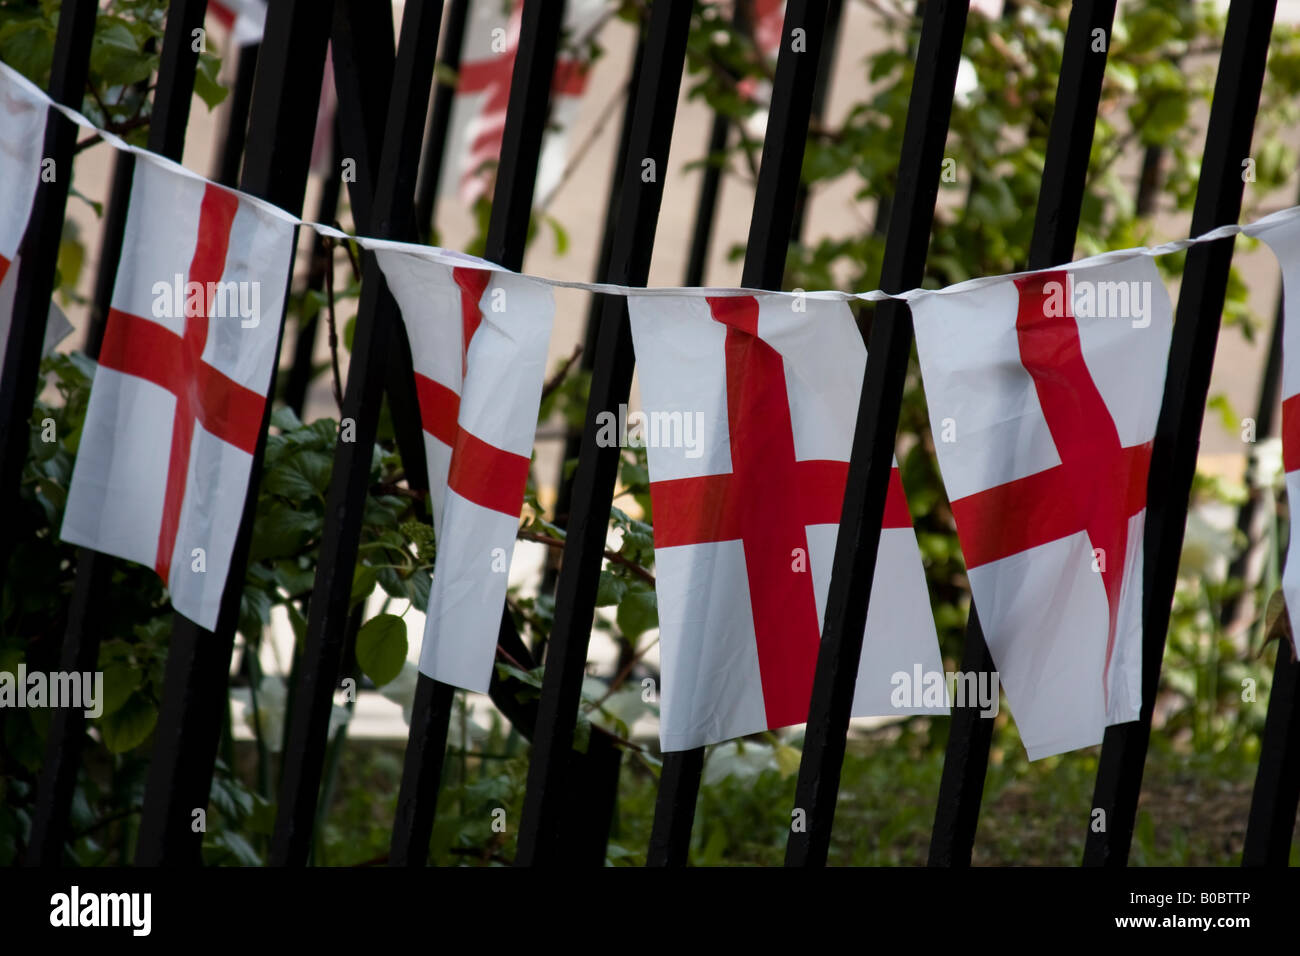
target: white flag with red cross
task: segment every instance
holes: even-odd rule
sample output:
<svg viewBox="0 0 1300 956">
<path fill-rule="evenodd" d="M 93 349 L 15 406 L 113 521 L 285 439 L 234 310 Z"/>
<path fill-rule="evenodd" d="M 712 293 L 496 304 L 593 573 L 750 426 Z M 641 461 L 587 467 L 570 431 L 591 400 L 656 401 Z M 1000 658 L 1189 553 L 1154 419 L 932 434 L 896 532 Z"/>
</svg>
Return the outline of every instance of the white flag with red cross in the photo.
<svg viewBox="0 0 1300 956">
<path fill-rule="evenodd" d="M 388 286 L 399 306 L 410 341 L 425 446 L 437 548 L 419 670 L 441 682 L 484 693 L 490 684 L 509 573 L 528 476 L 554 312 L 553 294 L 549 285 L 493 267 L 485 261 L 442 251 L 432 257 L 394 251 L 377 252 Z"/>
<path fill-rule="evenodd" d="M 865 348 L 847 304 L 768 295 L 731 296 L 633 296 L 628 299 L 642 402 L 651 491 L 661 647 L 661 743 L 664 750 L 684 750 L 807 720 L 866 355 Z M 947 712 L 946 687 L 932 700 L 898 699 L 896 676 L 925 672 L 940 689 L 943 671 L 924 575 L 899 472 L 893 468 L 852 711 L 854 716 Z"/>
<path fill-rule="evenodd" d="M 61 535 L 66 541 L 153 567 L 168 585 L 174 610 L 206 628 L 214 629 L 249 485 L 251 466 L 274 370 L 280 322 L 294 249 L 295 223 L 266 204 L 206 182 L 168 163 L 142 160 L 136 163 L 119 268 L 74 470 Z"/>
<path fill-rule="evenodd" d="M 0 294 L 17 280 L 16 258 L 25 233 L 40 178 L 47 107 L 36 90 L 10 67 L 0 68 Z"/>
<path fill-rule="evenodd" d="M 266 8 L 266 0 L 213 0 L 209 3 L 208 10 L 229 33 L 232 43 L 238 47 L 253 45 L 261 42 L 265 30 Z"/>
<path fill-rule="evenodd" d="M 1151 449 L 1161 402 L 1172 324 L 1170 302 L 1151 258 L 1139 256 L 1108 264 L 1081 265 L 993 281 L 975 280 L 965 291 L 923 296 L 912 303 L 921 369 L 940 469 L 949 496 L 979 619 L 1030 760 L 1100 743 L 1106 726 L 1138 719 L 1141 698 L 1143 533 Z"/>
<path fill-rule="evenodd" d="M 3 361 L 11 328 L 19 268 L 19 251 L 29 220 L 35 196 L 42 172 L 44 134 L 47 115 L 45 100 L 37 88 L 10 67 L 0 64 L 0 367 Z M 62 311 L 51 301 L 46 327 L 43 352 L 48 353 L 72 329 Z"/>
<path fill-rule="evenodd" d="M 518 50 L 523 0 L 473 0 L 466 25 L 446 151 L 448 164 L 439 184 L 443 195 L 457 195 L 468 205 L 486 193 L 491 177 L 490 165 L 499 159 L 514 66 Z M 567 0 L 563 29 L 569 40 L 579 46 L 567 49 L 562 35 L 552 84 L 550 117 L 539 160 L 535 202 L 541 206 L 559 184 L 567 159 L 569 131 L 577 117 L 581 99 L 586 90 L 589 66 L 584 41 L 600 23 L 609 5 L 608 0 Z"/>
<path fill-rule="evenodd" d="M 1290 209 L 1269 216 L 1244 229 L 1246 233 L 1267 242 L 1281 265 L 1283 285 L 1283 315 L 1282 424 L 1281 431 L 1283 464 L 1288 501 L 1300 502 L 1300 210 Z M 1282 587 L 1290 620 L 1293 648 L 1300 646 L 1300 631 L 1296 628 L 1300 617 L 1300 557 L 1297 553 L 1297 543 L 1300 539 L 1300 505 L 1290 507 L 1290 533 L 1287 557 L 1283 568 Z"/>
</svg>

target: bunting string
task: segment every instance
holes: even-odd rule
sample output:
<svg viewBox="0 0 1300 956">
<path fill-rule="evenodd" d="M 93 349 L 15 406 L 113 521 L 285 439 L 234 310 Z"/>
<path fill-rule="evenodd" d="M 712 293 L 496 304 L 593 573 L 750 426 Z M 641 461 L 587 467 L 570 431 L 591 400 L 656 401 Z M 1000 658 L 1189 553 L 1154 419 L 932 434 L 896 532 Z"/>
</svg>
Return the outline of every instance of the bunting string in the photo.
<svg viewBox="0 0 1300 956">
<path fill-rule="evenodd" d="M 881 289 L 859 292 L 828 290 L 765 290 L 736 287 L 647 287 L 564 279 L 521 273 L 526 278 L 552 287 L 628 297 L 689 296 L 697 297 L 764 296 L 806 300 L 842 302 L 878 302 L 893 299 L 911 303 L 928 296 L 940 296 L 964 293 L 1023 276 L 1066 268 L 1077 271 L 1121 262 L 1141 256 L 1159 257 L 1179 252 L 1201 243 L 1213 242 L 1243 234 L 1253 238 L 1266 229 L 1300 218 L 1300 206 L 1291 206 L 1244 225 L 1223 225 L 1197 236 L 1170 241 L 1153 246 L 1114 250 L 1044 269 L 973 278 L 938 289 L 914 288 L 892 294 Z M 331 238 L 355 242 L 365 250 L 397 252 L 452 267 L 473 268 L 496 272 L 513 272 L 495 263 L 458 251 L 428 245 L 352 235 L 333 226 L 297 217 L 266 201 L 231 188 L 230 192 L 281 220 Z M 130 153 L 140 160 L 212 186 L 217 184 L 174 161 L 128 142 L 96 125 L 79 111 L 57 102 L 11 66 L 0 61 L 0 68 L 16 86 L 111 146 Z"/>
</svg>

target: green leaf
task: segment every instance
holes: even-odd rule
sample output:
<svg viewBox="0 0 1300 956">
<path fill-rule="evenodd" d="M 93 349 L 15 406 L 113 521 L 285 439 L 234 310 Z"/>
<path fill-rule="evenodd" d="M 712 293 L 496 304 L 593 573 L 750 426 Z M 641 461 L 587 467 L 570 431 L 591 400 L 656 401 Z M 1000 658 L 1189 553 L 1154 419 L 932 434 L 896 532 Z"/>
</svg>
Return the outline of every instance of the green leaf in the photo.
<svg viewBox="0 0 1300 956">
<path fill-rule="evenodd" d="M 218 865 L 226 862 L 240 866 L 260 866 L 263 861 L 251 844 L 238 832 L 231 830 L 222 830 L 213 836 L 210 842 L 205 842 L 203 846 L 205 865 Z"/>
<path fill-rule="evenodd" d="M 303 427 L 302 421 L 293 409 L 287 406 L 280 406 L 274 410 L 270 420 L 271 425 L 283 432 L 291 432 Z"/>
<path fill-rule="evenodd" d="M 573 749 L 580 753 L 586 753 L 589 747 L 592 731 L 592 725 L 590 720 L 583 711 L 578 711 L 573 737 Z"/>
<path fill-rule="evenodd" d="M 364 564 L 358 564 L 355 569 L 350 598 L 350 607 L 354 607 L 360 602 L 365 600 L 373 591 L 380 577 L 380 570 Z"/>
<path fill-rule="evenodd" d="M 57 260 L 57 270 L 60 281 L 60 291 L 71 290 L 75 291 L 83 266 L 85 250 L 81 242 L 75 238 L 65 236 L 60 242 Z"/>
<path fill-rule="evenodd" d="M 570 245 L 569 235 L 562 225 L 559 220 L 552 216 L 546 216 L 546 220 L 552 229 L 555 241 L 555 254 L 560 257 L 566 253 Z"/>
<path fill-rule="evenodd" d="M 194 93 L 200 97 L 211 111 L 227 97 L 228 90 L 217 81 L 221 63 L 220 59 L 214 56 L 205 54 L 200 56 L 194 78 Z"/>
<path fill-rule="evenodd" d="M 109 86 L 127 86 L 150 78 L 154 68 L 154 58 L 141 51 L 137 39 L 126 22 L 117 17 L 109 18 L 101 13 L 96 25 L 96 30 L 91 49 L 91 69 Z"/>
<path fill-rule="evenodd" d="M 628 587 L 627 581 L 607 570 L 601 570 L 596 600 L 596 607 L 616 605 L 623 599 Z"/>
<path fill-rule="evenodd" d="M 315 566 L 301 567 L 296 559 L 276 561 L 274 569 L 276 583 L 291 596 L 296 595 L 313 587 L 315 575 Z"/>
<path fill-rule="evenodd" d="M 409 593 L 405 581 L 395 568 L 387 567 L 377 568 L 377 583 L 389 596 L 399 599 L 409 599 Z"/>
<path fill-rule="evenodd" d="M 356 643 L 356 659 L 365 674 L 377 685 L 381 686 L 391 681 L 401 672 L 408 650 L 408 644 L 405 623 L 401 617 L 389 614 L 381 614 L 365 623 L 358 632 Z"/>
<path fill-rule="evenodd" d="M 102 715 L 97 722 L 105 745 L 111 753 L 126 753 L 143 743 L 153 731 L 158 719 L 158 708 L 141 693 L 134 693 L 111 714 Z"/>
<path fill-rule="evenodd" d="M 45 87 L 52 61 L 55 36 L 55 27 L 52 20 L 35 18 L 24 18 L 11 21 L 0 27 L 0 59 L 20 72 L 39 86 Z"/>
<path fill-rule="evenodd" d="M 303 292 L 300 309 L 300 319 L 305 323 L 322 312 L 328 301 L 324 294 L 312 289 L 308 289 Z"/>
<path fill-rule="evenodd" d="M 324 518 L 311 508 L 296 507 L 273 500 L 266 511 L 258 516 L 255 523 L 251 557 L 253 561 L 289 557 L 297 555 L 307 540 L 321 532 Z"/>
<path fill-rule="evenodd" d="M 269 624 L 272 601 L 271 596 L 261 588 L 247 583 L 241 595 L 238 624 L 238 631 L 251 641 L 257 640 L 265 627 Z M 250 567 L 250 574 L 254 571 Z"/>
<path fill-rule="evenodd" d="M 1235 435 L 1241 427 L 1241 418 L 1231 404 L 1226 394 L 1219 393 L 1213 396 L 1207 401 L 1207 409 L 1218 414 L 1220 423 L 1229 434 Z"/>
<path fill-rule="evenodd" d="M 543 683 L 543 669 L 539 668 L 529 671 L 524 671 L 506 662 L 498 661 L 496 666 L 499 674 L 503 680 L 512 678 L 530 687 L 540 690 Z"/>
<path fill-rule="evenodd" d="M 656 592 L 647 586 L 630 589 L 619 605 L 615 619 L 622 634 L 630 640 L 634 640 L 646 631 L 658 625 Z"/>
<path fill-rule="evenodd" d="M 329 456 L 323 452 L 312 450 L 305 450 L 275 465 L 264 478 L 263 487 L 268 492 L 297 501 L 308 500 L 324 494 L 329 484 L 332 462 Z"/>
<path fill-rule="evenodd" d="M 417 610 L 423 613 L 427 612 L 428 603 L 431 586 L 431 575 L 427 570 L 417 569 L 406 580 L 410 593 L 410 599 Z"/>
<path fill-rule="evenodd" d="M 102 717 L 110 716 L 120 709 L 140 686 L 143 676 L 139 670 L 124 661 L 114 661 L 103 667 Z"/>
</svg>

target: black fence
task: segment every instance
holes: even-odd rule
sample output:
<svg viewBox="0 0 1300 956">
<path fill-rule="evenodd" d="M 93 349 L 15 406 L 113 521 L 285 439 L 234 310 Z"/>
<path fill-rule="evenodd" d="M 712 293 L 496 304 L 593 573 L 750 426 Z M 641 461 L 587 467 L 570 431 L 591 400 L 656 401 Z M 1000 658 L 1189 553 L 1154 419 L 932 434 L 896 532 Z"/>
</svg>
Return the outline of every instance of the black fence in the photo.
<svg viewBox="0 0 1300 956">
<path fill-rule="evenodd" d="M 216 177 L 299 215 L 328 40 L 339 104 L 336 151 L 356 160 L 356 179 L 347 184 L 356 227 L 369 236 L 415 241 L 429 234 L 451 107 L 451 87 L 433 86 L 440 29 L 443 64 L 458 65 L 468 0 L 407 0 L 399 36 L 371 0 L 271 0 L 262 44 L 242 50 Z M 521 703 L 517 680 L 495 677 L 490 696 L 533 747 L 516 861 L 520 864 L 603 863 L 623 753 L 613 738 L 597 729 L 584 753 L 572 748 L 620 450 L 596 444 L 598 415 L 627 401 L 634 364 L 625 299 L 603 296 L 591 310 L 584 361 L 592 374 L 585 430 L 569 442 L 578 467 L 564 489 L 567 529 L 540 699 Z M 342 416 L 355 421 L 355 441 L 338 442 L 320 556 L 289 721 L 270 862 L 300 866 L 308 861 L 325 759 L 332 696 L 360 620 L 349 599 L 382 396 L 388 397 L 411 488 L 427 488 L 409 345 L 373 254 L 367 254 Z M 1092 804 L 1106 813 L 1106 829 L 1088 834 L 1084 865 L 1125 865 L 1129 852 L 1233 244 L 1229 238 L 1190 249 L 1178 304 L 1165 391 L 1152 460 L 1145 542 L 1143 707 L 1139 721 L 1107 728 Z M 869 352 L 795 803 L 808 822 L 789 836 L 787 865 L 820 865 L 827 856 L 912 335 L 909 306 L 893 299 L 878 305 L 870 319 Z M 195 864 L 202 835 L 191 828 L 191 809 L 208 805 L 267 427 L 265 421 L 220 617 L 211 633 L 177 615 L 174 621 L 137 845 L 138 864 Z M 777 289 L 806 208 L 800 175 L 810 122 L 825 101 L 842 11 L 841 0 L 789 0 L 743 269 L 745 287 Z M 645 157 L 666 169 L 693 13 L 691 0 L 654 0 L 641 30 L 600 255 L 599 280 L 634 285 L 647 282 L 664 184 L 639 175 Z M 892 293 L 920 285 L 923 277 L 968 10 L 965 0 L 922 0 L 914 82 L 887 224 L 881 286 Z M 1102 83 L 1115 0 L 1078 0 L 1071 9 L 1027 267 L 1040 268 L 1072 259 Z M 1192 235 L 1237 221 L 1275 10 L 1273 0 L 1232 0 L 1227 22 L 1192 221 Z M 563 0 L 527 0 L 522 21 L 485 256 L 513 270 L 522 263 L 563 15 Z M 0 400 L 0 501 L 15 500 L 28 447 L 28 425 L 69 185 L 63 177 L 40 186 L 26 239 Z M 1283 649 L 1278 656 L 1243 856 L 1245 865 L 1286 864 L 1300 791 L 1300 668 Z M 419 677 L 388 862 L 423 866 L 428 854 L 454 696 L 452 687 Z M 993 729 L 972 707 L 955 709 L 930 850 L 932 866 L 970 865 Z M 148 146 L 179 160 L 198 58 L 190 38 L 205 16 L 206 0 L 174 0 L 168 13 Z M 81 711 L 59 710 L 50 728 L 27 862 L 61 864 L 85 731 Z M 648 860 L 654 866 L 685 865 L 703 764 L 702 749 L 665 755 Z M 82 550 L 60 664 L 68 671 L 94 670 L 100 643 L 93 616 L 109 585 L 112 559 Z M 79 108 L 86 83 L 97 0 L 64 0 L 48 93 L 57 101 Z M 87 352 L 97 351 L 121 245 L 133 162 L 123 154 L 114 168 Z M 700 282 L 717 200 L 717 172 L 705 174 L 687 282 Z M 288 394 L 300 408 L 315 330 L 312 322 L 300 327 Z M 63 168 L 74 155 L 74 126 L 52 114 L 44 151 Z M 966 631 L 963 671 L 994 669 L 974 610 Z M 503 608 L 499 644 L 525 668 L 537 665 Z M 333 219 L 338 182 L 325 190 L 317 219 Z M 14 553 L 12 531 L 0 523 L 0 560 Z M 726 143 L 727 121 L 717 118 L 710 149 Z M 1276 372 L 1260 407 L 1276 402 Z M 310 282 L 323 282 L 318 255 Z"/>
</svg>

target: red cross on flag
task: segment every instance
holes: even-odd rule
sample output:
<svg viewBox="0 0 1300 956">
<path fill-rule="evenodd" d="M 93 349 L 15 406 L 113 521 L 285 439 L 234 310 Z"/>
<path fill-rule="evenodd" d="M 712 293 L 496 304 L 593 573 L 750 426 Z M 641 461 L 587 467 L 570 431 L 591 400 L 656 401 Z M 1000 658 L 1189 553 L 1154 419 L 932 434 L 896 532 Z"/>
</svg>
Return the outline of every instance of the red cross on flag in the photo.
<svg viewBox="0 0 1300 956">
<path fill-rule="evenodd" d="M 551 287 L 471 257 L 442 251 L 419 256 L 394 250 L 377 252 L 388 286 L 400 308 L 410 340 L 428 468 L 437 549 L 419 671 L 442 682 L 480 692 L 487 692 L 494 664 L 498 634 L 533 446 L 554 309 Z"/>
<path fill-rule="evenodd" d="M 954 293 L 923 296 L 912 303 L 922 373 L 937 452 L 987 643 L 1031 760 L 1098 743 L 1107 725 L 1137 720 L 1141 699 L 1142 567 L 1147 478 L 1173 322 L 1168 297 L 1150 257 L 1135 257 L 962 285 Z"/>
<path fill-rule="evenodd" d="M 806 721 L 867 353 L 847 305 L 770 295 L 709 297 L 633 296 L 628 299 L 644 419 L 634 440 L 646 444 L 651 484 L 661 648 L 661 743 L 664 750 L 683 750 Z M 897 468 L 891 481 L 852 714 L 947 713 L 946 702 L 891 700 L 896 673 L 943 673 L 921 560 Z"/>
<path fill-rule="evenodd" d="M 295 223 L 267 204 L 208 183 L 165 161 L 141 159 L 136 163 L 121 258 L 60 535 L 66 541 L 153 567 L 168 585 L 175 610 L 204 627 L 214 629 L 249 483 L 251 464 L 273 375 L 280 321 L 294 248 Z"/>
<path fill-rule="evenodd" d="M 446 155 L 450 162 L 439 186 L 445 195 L 457 195 L 468 205 L 486 193 L 491 179 L 489 165 L 499 160 L 512 77 L 518 47 L 523 0 L 473 0 L 466 24 Z M 577 118 L 581 98 L 586 88 L 589 62 L 572 49 L 566 49 L 562 38 L 552 85 L 551 114 L 539 161 L 535 203 L 542 206 L 559 183 L 567 160 L 568 132 Z M 567 0 L 563 30 L 571 41 L 585 37 L 600 24 L 609 0 Z"/>
<path fill-rule="evenodd" d="M 1300 503 L 1300 210 L 1290 209 L 1269 216 L 1245 228 L 1245 232 L 1266 242 L 1279 260 L 1283 282 L 1283 318 L 1282 425 L 1282 452 L 1288 501 Z M 1287 558 L 1283 570 L 1282 587 L 1290 619 L 1293 647 L 1300 646 L 1300 631 L 1296 628 L 1300 613 L 1300 561 L 1296 544 L 1300 539 L 1300 504 L 1290 507 L 1290 533 Z"/>
</svg>

